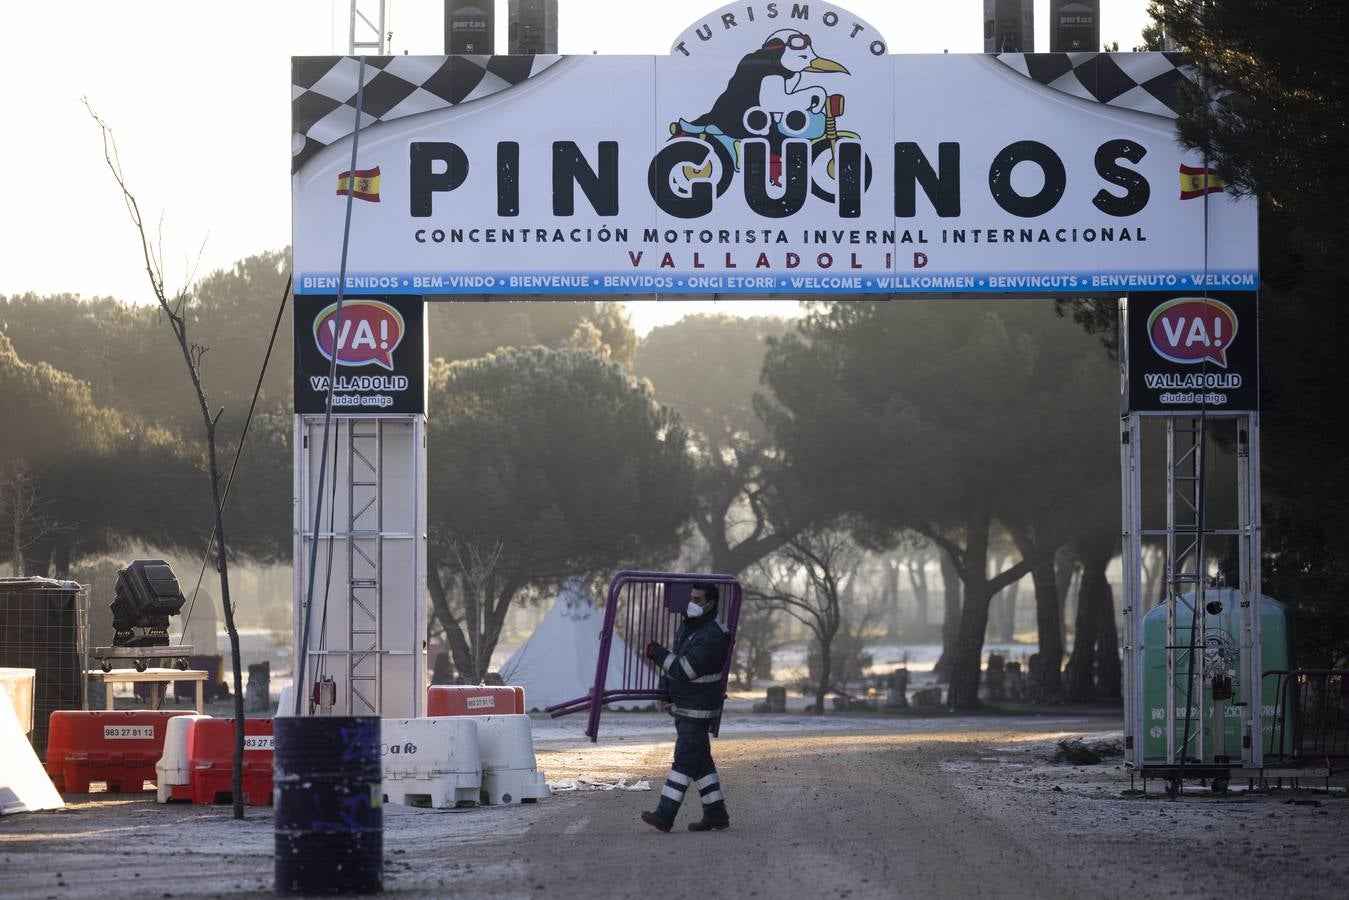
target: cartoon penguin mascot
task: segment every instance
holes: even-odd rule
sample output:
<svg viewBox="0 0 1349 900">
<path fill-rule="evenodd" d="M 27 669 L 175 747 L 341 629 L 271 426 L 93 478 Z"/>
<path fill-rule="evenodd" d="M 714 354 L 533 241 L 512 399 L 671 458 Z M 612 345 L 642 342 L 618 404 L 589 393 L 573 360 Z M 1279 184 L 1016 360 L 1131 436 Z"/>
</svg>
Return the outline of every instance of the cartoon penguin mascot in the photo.
<svg viewBox="0 0 1349 900">
<path fill-rule="evenodd" d="M 777 118 L 793 111 L 822 111 L 827 98 L 827 92 L 818 86 L 800 87 L 802 73 L 849 73 L 841 64 L 819 56 L 814 50 L 808 34 L 788 29 L 771 34 L 761 48 L 743 57 L 727 85 L 709 111 L 688 124 L 710 130 L 714 127 L 721 133 L 741 140 L 753 135 L 744 120 L 751 109 L 760 108 Z M 783 137 L 777 135 L 770 141 L 779 146 Z"/>
</svg>

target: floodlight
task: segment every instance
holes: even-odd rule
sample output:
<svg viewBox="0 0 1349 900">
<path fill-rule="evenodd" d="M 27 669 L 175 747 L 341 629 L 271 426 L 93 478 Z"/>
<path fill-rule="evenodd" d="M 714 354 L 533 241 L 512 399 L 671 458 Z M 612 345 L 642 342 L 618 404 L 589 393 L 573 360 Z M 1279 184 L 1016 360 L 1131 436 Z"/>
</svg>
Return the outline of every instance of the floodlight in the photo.
<svg viewBox="0 0 1349 900">
<path fill-rule="evenodd" d="M 123 647 L 146 646 L 167 646 L 169 617 L 178 614 L 185 600 L 172 569 L 162 560 L 136 560 L 118 572 L 114 599 L 111 604 L 114 629 L 114 645 Z"/>
</svg>

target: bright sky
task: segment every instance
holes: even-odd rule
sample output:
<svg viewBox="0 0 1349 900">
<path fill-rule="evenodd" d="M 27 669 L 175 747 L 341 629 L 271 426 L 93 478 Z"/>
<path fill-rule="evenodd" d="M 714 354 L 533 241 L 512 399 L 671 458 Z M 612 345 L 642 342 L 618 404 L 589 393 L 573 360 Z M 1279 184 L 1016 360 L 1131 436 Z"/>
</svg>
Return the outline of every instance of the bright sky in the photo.
<svg viewBox="0 0 1349 900">
<path fill-rule="evenodd" d="M 151 299 L 137 239 L 103 159 L 96 127 L 79 101 L 84 95 L 116 132 L 125 174 L 148 222 L 159 224 L 170 289 L 259 252 L 290 243 L 289 57 L 347 53 L 350 0 L 34 0 L 5 4 L 4 21 L 11 60 L 0 161 L 5 186 L 0 224 L 0 294 L 70 292 L 147 303 Z M 664 54 L 674 37 L 722 2 L 665 3 L 642 0 L 560 0 L 559 39 L 561 53 Z M 892 52 L 981 52 L 983 0 L 844 0 L 840 4 L 881 30 Z M 392 31 L 392 52 L 443 53 L 442 0 L 388 0 L 386 30 Z M 686 302 L 629 304 L 638 333 L 701 311 L 792 314 L 796 303 Z M 1102 40 L 1132 47 L 1147 23 L 1146 0 L 1102 0 Z M 1035 0 L 1037 49 L 1048 48 L 1048 0 Z M 506 0 L 498 0 L 498 49 L 504 53 Z M 375 10 L 374 0 L 361 0 L 359 8 Z"/>
</svg>

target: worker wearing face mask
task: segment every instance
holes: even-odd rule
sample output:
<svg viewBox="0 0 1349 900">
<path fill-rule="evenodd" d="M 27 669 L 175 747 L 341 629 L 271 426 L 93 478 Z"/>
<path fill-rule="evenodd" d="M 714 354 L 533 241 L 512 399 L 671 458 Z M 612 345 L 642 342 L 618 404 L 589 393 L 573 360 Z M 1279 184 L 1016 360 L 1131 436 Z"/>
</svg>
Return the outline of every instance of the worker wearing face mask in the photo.
<svg viewBox="0 0 1349 900">
<path fill-rule="evenodd" d="M 716 585 L 700 583 L 693 585 L 683 624 L 677 631 L 673 649 L 667 649 L 653 641 L 647 645 L 646 656 L 665 673 L 668 681 L 670 712 L 675 718 L 676 736 L 673 765 L 663 788 L 657 810 L 642 813 L 642 821 L 664 832 L 670 831 L 679 808 L 686 794 L 693 790 L 702 801 L 702 819 L 688 825 L 690 831 L 719 831 L 729 827 L 729 819 L 717 772 L 711 754 L 709 729 L 721 713 L 723 701 L 722 676 L 728 645 L 726 632 L 717 620 L 718 592 Z"/>
</svg>

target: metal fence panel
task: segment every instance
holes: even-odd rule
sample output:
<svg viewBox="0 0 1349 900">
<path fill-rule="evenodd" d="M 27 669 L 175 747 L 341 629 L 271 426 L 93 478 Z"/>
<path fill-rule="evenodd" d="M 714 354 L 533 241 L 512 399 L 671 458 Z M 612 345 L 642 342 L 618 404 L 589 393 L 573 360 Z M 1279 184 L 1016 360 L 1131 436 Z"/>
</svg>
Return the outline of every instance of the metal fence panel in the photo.
<svg viewBox="0 0 1349 900">
<path fill-rule="evenodd" d="M 594 684 L 587 695 L 547 708 L 552 718 L 584 711 L 588 714 L 585 734 L 597 742 L 600 717 L 606 703 L 637 700 L 661 702 L 667 699 L 660 670 L 645 658 L 645 646 L 653 640 L 667 646 L 672 644 L 693 586 L 698 583 L 716 584 L 721 594 L 718 606 L 718 621 L 727 633 L 728 647 L 720 684 L 724 696 L 733 661 L 736 634 L 743 593 L 740 584 L 732 575 L 629 571 L 621 571 L 612 578 L 607 596 Z M 609 687 L 609 659 L 615 633 L 620 636 L 623 648 L 620 683 L 615 687 Z M 719 734 L 719 718 L 713 723 L 712 734 Z"/>
<path fill-rule="evenodd" d="M 1349 669 L 1293 669 L 1266 671 L 1264 677 L 1277 679 L 1278 689 L 1274 713 L 1275 723 L 1266 752 L 1267 761 L 1286 763 L 1323 762 L 1333 771 L 1349 770 Z"/>
</svg>

